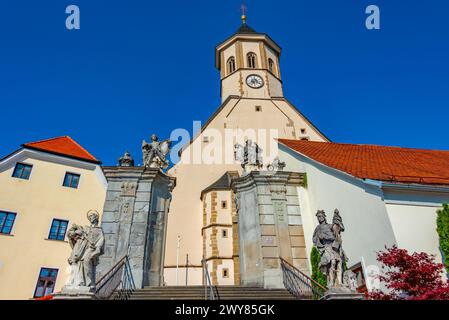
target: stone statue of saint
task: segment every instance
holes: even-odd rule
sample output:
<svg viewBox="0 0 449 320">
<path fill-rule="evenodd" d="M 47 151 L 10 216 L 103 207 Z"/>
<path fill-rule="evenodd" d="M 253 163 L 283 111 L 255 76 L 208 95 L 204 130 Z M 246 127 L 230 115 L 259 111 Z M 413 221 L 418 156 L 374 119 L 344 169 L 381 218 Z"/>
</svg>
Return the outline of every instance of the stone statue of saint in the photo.
<svg viewBox="0 0 449 320">
<path fill-rule="evenodd" d="M 142 144 L 143 162 L 143 166 L 151 168 L 159 168 L 164 169 L 168 167 L 169 163 L 165 156 L 170 152 L 171 141 L 167 140 L 160 142 L 159 143 L 158 138 L 154 133 L 151 137 L 151 144 L 143 140 Z"/>
<path fill-rule="evenodd" d="M 319 267 L 322 273 L 327 276 L 327 286 L 330 290 L 344 288 L 343 281 L 343 263 L 346 259 L 342 246 L 341 233 L 344 229 L 341 216 L 339 214 L 337 208 L 334 213 L 333 224 L 328 224 L 326 220 L 326 215 L 324 210 L 318 210 L 316 215 L 319 222 L 319 224 L 315 229 L 313 236 L 313 242 L 319 251 L 321 257 Z"/>
<path fill-rule="evenodd" d="M 245 152 L 247 163 L 250 165 L 257 166 L 261 166 L 262 164 L 262 150 L 257 144 L 252 142 L 250 139 L 246 141 Z"/>
<path fill-rule="evenodd" d="M 255 143 L 250 139 L 245 142 L 245 146 L 240 145 L 238 143 L 234 145 L 234 150 L 235 160 L 241 162 L 241 164 L 244 169 L 244 173 L 248 173 L 255 170 L 259 170 L 263 164 L 262 153 L 262 149 Z"/>
<path fill-rule="evenodd" d="M 104 235 L 102 229 L 98 226 L 99 220 L 99 215 L 97 211 L 92 210 L 87 213 L 87 217 L 91 224 L 90 226 L 81 226 L 74 224 L 72 226 L 68 231 L 68 237 L 72 252 L 68 260 L 71 267 L 71 273 L 68 281 L 62 290 L 62 293 L 76 293 L 95 292 L 95 270 L 99 260 L 99 256 L 103 254 L 104 248 Z"/>
<path fill-rule="evenodd" d="M 118 162 L 119 166 L 126 167 L 130 167 L 134 166 L 134 161 L 129 152 L 127 150 L 124 155 L 118 159 Z"/>
</svg>

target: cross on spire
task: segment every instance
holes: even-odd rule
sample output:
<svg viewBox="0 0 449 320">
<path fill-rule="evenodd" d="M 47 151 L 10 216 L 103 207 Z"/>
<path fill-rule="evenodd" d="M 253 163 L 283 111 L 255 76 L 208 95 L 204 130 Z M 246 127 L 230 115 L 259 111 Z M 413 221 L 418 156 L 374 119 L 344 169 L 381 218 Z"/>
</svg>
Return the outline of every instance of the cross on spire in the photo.
<svg viewBox="0 0 449 320">
<path fill-rule="evenodd" d="M 241 14 L 242 23 L 245 24 L 246 24 L 246 19 L 247 7 L 243 2 L 241 6 L 241 10 L 242 16 Z"/>
</svg>

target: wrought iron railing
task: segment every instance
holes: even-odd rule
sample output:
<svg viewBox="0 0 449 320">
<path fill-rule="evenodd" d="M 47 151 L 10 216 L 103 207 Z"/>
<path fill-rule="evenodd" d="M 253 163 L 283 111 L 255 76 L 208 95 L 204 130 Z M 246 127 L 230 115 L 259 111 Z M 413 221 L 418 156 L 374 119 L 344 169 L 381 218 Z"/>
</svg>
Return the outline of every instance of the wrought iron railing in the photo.
<svg viewBox="0 0 449 320">
<path fill-rule="evenodd" d="M 323 286 L 299 270 L 284 259 L 280 257 L 282 271 L 283 273 L 283 282 L 286 289 L 293 295 L 298 299 L 315 299 L 317 300 L 324 296 L 324 295 L 327 290 L 327 288 Z"/>
<path fill-rule="evenodd" d="M 214 291 L 214 287 L 212 284 L 210 276 L 208 269 L 206 260 L 203 260 L 203 272 L 204 278 L 203 283 L 204 281 L 204 296 L 205 300 L 216 300 L 216 296 Z"/>
<path fill-rule="evenodd" d="M 131 270 L 128 257 L 127 255 L 120 260 L 102 277 L 97 281 L 96 285 L 96 289 L 95 296 L 100 299 L 128 300 L 132 294 L 136 289 Z"/>
</svg>

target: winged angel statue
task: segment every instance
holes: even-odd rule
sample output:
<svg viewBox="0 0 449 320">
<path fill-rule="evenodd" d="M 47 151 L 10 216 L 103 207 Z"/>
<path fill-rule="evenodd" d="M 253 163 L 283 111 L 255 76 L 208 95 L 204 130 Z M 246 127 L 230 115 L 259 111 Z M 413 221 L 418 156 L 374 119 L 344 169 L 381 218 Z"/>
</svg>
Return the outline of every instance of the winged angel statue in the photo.
<svg viewBox="0 0 449 320">
<path fill-rule="evenodd" d="M 142 144 L 143 162 L 143 166 L 151 168 L 158 168 L 165 169 L 169 166 L 169 161 L 165 158 L 170 151 L 171 141 L 168 139 L 161 142 L 158 141 L 158 138 L 154 133 L 151 137 L 151 144 L 143 140 Z"/>
</svg>

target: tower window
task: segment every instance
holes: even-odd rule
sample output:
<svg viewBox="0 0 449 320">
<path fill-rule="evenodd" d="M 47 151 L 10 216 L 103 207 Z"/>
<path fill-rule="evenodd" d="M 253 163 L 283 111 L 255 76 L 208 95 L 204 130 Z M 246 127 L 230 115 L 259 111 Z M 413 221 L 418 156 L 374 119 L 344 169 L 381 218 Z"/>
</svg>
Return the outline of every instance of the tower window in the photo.
<svg viewBox="0 0 449 320">
<path fill-rule="evenodd" d="M 203 143 L 208 143 L 209 141 L 209 137 L 207 136 L 203 136 Z"/>
<path fill-rule="evenodd" d="M 222 236 L 223 238 L 227 238 L 228 236 L 228 231 L 225 229 L 223 229 L 222 232 Z"/>
<path fill-rule="evenodd" d="M 262 107 L 260 106 L 255 106 L 255 111 L 257 112 L 261 112 L 262 111 Z"/>
<path fill-rule="evenodd" d="M 221 207 L 222 209 L 226 209 L 227 207 L 227 201 L 221 201 Z"/>
<path fill-rule="evenodd" d="M 268 60 L 268 65 L 269 71 L 273 73 L 276 71 L 274 71 L 275 65 L 274 67 L 274 62 L 270 57 Z"/>
<path fill-rule="evenodd" d="M 247 60 L 248 68 L 256 69 L 256 61 L 257 57 L 255 53 L 251 52 L 247 54 Z"/>
<path fill-rule="evenodd" d="M 228 278 L 229 276 L 229 269 L 227 268 L 223 268 L 222 273 L 222 277 L 224 278 Z"/>
<path fill-rule="evenodd" d="M 236 69 L 235 59 L 234 57 L 230 57 L 227 62 L 227 64 L 228 74 L 233 73 Z"/>
<path fill-rule="evenodd" d="M 301 134 L 305 134 L 306 133 L 306 129 L 305 128 L 301 128 L 301 130 L 300 128 Z"/>
</svg>

